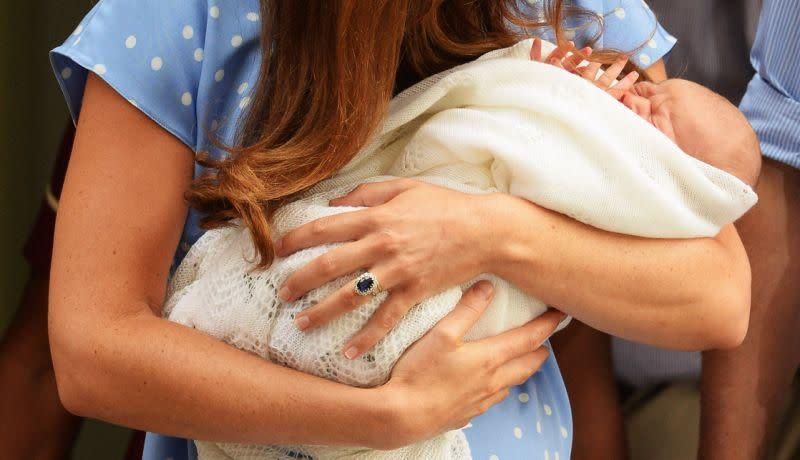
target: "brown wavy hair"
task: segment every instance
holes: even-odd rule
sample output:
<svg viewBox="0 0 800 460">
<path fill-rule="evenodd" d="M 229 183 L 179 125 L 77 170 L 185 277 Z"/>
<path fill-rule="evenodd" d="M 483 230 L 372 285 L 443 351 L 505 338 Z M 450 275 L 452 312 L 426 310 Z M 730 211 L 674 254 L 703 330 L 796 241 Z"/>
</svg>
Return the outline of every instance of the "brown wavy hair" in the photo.
<svg viewBox="0 0 800 460">
<path fill-rule="evenodd" d="M 568 44 L 564 24 L 593 23 L 595 32 L 589 43 L 596 41 L 602 31 L 602 18 L 587 11 L 553 0 L 527 14 L 521 11 L 516 0 L 261 0 L 261 71 L 249 108 L 240 122 L 237 139 L 227 159 L 217 160 L 200 153 L 197 161 L 209 171 L 194 181 L 186 197 L 189 203 L 204 214 L 201 224 L 206 230 L 228 225 L 237 218 L 250 229 L 257 253 L 259 269 L 269 266 L 275 257 L 269 222 L 275 211 L 291 197 L 328 178 L 349 162 L 381 122 L 393 94 L 431 75 L 472 60 L 489 51 L 513 45 L 536 29 L 551 28 L 559 44 Z M 591 54 L 592 61 L 611 63 L 620 52 L 600 50 Z"/>
</svg>

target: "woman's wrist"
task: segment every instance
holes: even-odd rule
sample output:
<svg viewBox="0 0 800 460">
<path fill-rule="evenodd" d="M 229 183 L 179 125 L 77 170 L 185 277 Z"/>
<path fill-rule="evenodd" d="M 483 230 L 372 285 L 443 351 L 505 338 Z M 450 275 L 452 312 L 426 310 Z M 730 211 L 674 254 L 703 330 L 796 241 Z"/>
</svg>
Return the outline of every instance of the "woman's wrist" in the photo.
<svg viewBox="0 0 800 460">
<path fill-rule="evenodd" d="M 418 413 L 413 410 L 412 402 L 402 396 L 395 386 L 387 383 L 381 386 L 365 390 L 368 395 L 365 401 L 364 411 L 366 419 L 362 427 L 367 429 L 364 446 L 382 450 L 387 450 L 399 448 L 425 438 L 425 421 L 417 417 Z"/>
<path fill-rule="evenodd" d="M 495 274 L 502 277 L 508 271 L 521 266 L 527 267 L 526 270 L 532 270 L 537 262 L 536 255 L 542 252 L 535 244 L 548 240 L 542 237 L 541 230 L 546 227 L 540 220 L 541 208 L 525 200 L 503 193 L 494 193 L 484 196 L 482 221 L 486 223 L 486 240 L 477 246 L 483 248 L 482 252 L 484 271 Z"/>
</svg>

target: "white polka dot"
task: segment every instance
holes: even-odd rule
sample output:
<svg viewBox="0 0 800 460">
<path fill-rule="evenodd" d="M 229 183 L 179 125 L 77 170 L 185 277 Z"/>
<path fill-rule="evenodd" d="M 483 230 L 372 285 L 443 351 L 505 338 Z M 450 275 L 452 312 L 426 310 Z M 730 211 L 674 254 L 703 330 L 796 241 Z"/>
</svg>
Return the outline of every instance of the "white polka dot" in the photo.
<svg viewBox="0 0 800 460">
<path fill-rule="evenodd" d="M 546 404 L 544 404 L 543 407 L 545 414 L 549 416 L 552 415 L 552 410 L 550 406 Z"/>
<path fill-rule="evenodd" d="M 135 47 L 137 43 L 137 38 L 133 35 L 131 35 L 126 38 L 125 43 L 126 48 L 131 49 Z"/>
<path fill-rule="evenodd" d="M 131 99 L 129 99 L 128 102 L 135 107 L 139 108 L 138 107 L 138 103 L 135 100 Z"/>
<path fill-rule="evenodd" d="M 525 403 L 529 402 L 530 398 L 529 394 L 523 392 L 518 395 L 518 398 L 520 402 Z"/>
<path fill-rule="evenodd" d="M 219 18 L 220 14 L 220 10 L 218 6 L 211 6 L 209 10 L 209 14 L 212 18 L 216 19 Z"/>
<path fill-rule="evenodd" d="M 61 77 L 65 80 L 69 79 L 72 75 L 72 70 L 70 67 L 66 67 L 61 70 Z"/>
<path fill-rule="evenodd" d="M 238 94 L 242 94 L 247 90 L 248 86 L 249 86 L 247 82 L 242 82 L 244 83 L 240 84 L 237 90 Z"/>
<path fill-rule="evenodd" d="M 568 432 L 566 428 L 562 426 L 560 428 L 560 433 L 562 437 L 562 438 L 566 439 L 568 436 Z"/>
<path fill-rule="evenodd" d="M 542 428 L 541 423 L 542 422 L 538 421 L 536 423 L 536 429 L 537 433 L 541 434 L 542 432 Z"/>
<path fill-rule="evenodd" d="M 499 456 L 493 454 L 489 456 L 489 460 L 500 460 Z"/>
<path fill-rule="evenodd" d="M 550 460 L 549 451 L 545 449 L 543 453 L 543 456 L 544 460 Z"/>
<path fill-rule="evenodd" d="M 246 14 L 246 19 L 252 22 L 255 22 L 259 20 L 259 14 L 255 12 L 250 12 Z"/>
<path fill-rule="evenodd" d="M 184 106 L 188 106 L 192 104 L 192 97 L 191 93 L 187 92 L 186 92 L 182 94 L 181 98 L 181 102 Z"/>
<path fill-rule="evenodd" d="M 222 81 L 222 80 L 224 77 L 225 73 L 223 69 L 219 69 L 219 70 L 215 72 L 214 77 L 215 81 L 218 82 Z"/>
<path fill-rule="evenodd" d="M 204 50 L 201 48 L 196 48 L 194 52 L 194 60 L 198 62 L 202 61 L 204 57 Z"/>
<path fill-rule="evenodd" d="M 654 49 L 657 48 L 657 43 L 655 39 L 653 38 L 648 41 L 648 45 L 649 47 Z"/>
<path fill-rule="evenodd" d="M 189 25 L 185 25 L 182 31 L 182 35 L 184 39 L 190 39 L 194 36 L 194 32 L 193 28 Z"/>
<path fill-rule="evenodd" d="M 105 65 L 101 64 L 95 64 L 93 67 L 93 71 L 99 75 L 103 75 L 106 73 L 107 69 Z"/>
<path fill-rule="evenodd" d="M 245 97 L 243 98 L 242 98 L 239 104 L 240 109 L 244 109 L 245 108 L 249 105 L 250 101 L 250 97 Z"/>
<path fill-rule="evenodd" d="M 515 438 L 520 439 L 522 438 L 523 434 L 522 429 L 519 427 L 515 427 L 513 431 Z"/>
<path fill-rule="evenodd" d="M 160 71 L 163 66 L 163 61 L 161 57 L 155 56 L 157 57 L 152 58 L 150 64 L 152 70 L 155 71 Z"/>
<path fill-rule="evenodd" d="M 243 37 L 240 35 L 234 35 L 231 39 L 230 44 L 234 47 L 240 47 L 243 41 Z"/>
<path fill-rule="evenodd" d="M 81 24 L 79 24 L 73 32 L 73 35 L 78 35 L 82 33 L 83 29 L 83 25 Z"/>
<path fill-rule="evenodd" d="M 638 57 L 639 62 L 644 65 L 648 65 L 651 64 L 652 60 L 650 56 L 645 54 L 640 54 Z"/>
<path fill-rule="evenodd" d="M 620 19 L 624 19 L 626 16 L 626 11 L 621 7 L 617 7 L 614 11 L 615 16 L 619 18 Z"/>
</svg>

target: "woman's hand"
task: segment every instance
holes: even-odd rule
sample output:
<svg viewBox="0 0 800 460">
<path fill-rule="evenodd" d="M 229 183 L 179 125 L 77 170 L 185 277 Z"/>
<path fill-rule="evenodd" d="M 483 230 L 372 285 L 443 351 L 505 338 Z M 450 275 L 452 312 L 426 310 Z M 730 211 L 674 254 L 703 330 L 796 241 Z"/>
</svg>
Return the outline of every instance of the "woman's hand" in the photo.
<svg viewBox="0 0 800 460">
<path fill-rule="evenodd" d="M 492 242 L 484 239 L 490 235 L 481 205 L 486 197 L 466 194 L 408 179 L 362 185 L 344 197 L 331 201 L 331 206 L 363 206 L 369 209 L 326 217 L 302 226 L 287 234 L 278 244 L 277 255 L 286 256 L 301 249 L 336 242 L 352 241 L 319 257 L 293 274 L 282 287 L 279 295 L 285 300 L 295 299 L 320 286 L 339 277 L 364 269 L 374 274 L 383 288 L 389 290 L 389 296 L 361 331 L 344 348 L 346 356 L 352 359 L 368 350 L 390 331 L 412 306 L 420 301 L 449 287 L 465 282 L 483 271 L 486 262 L 491 256 Z M 328 298 L 298 315 L 295 320 L 299 329 L 306 330 L 320 326 L 340 315 L 356 308 L 369 299 L 356 294 L 349 284 Z"/>
<path fill-rule="evenodd" d="M 564 315 L 556 311 L 548 312 L 524 326 L 494 337 L 475 342 L 462 343 L 463 336 L 475 323 L 492 300 L 492 285 L 483 280 L 467 291 L 453 311 L 410 348 L 405 353 L 394 367 L 389 383 L 378 389 L 395 409 L 398 437 L 385 440 L 389 443 L 378 448 L 395 448 L 425 439 L 448 430 L 462 428 L 474 417 L 479 415 L 506 397 L 511 386 L 521 384 L 537 371 L 548 356 L 548 349 L 541 346 L 544 340 L 551 335 Z"/>
</svg>

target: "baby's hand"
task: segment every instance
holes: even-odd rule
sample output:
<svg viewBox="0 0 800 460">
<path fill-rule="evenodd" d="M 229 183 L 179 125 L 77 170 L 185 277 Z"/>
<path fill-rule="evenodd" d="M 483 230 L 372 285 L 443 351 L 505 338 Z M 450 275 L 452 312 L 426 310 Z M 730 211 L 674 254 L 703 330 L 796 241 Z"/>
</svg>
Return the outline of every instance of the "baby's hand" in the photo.
<svg viewBox="0 0 800 460">
<path fill-rule="evenodd" d="M 592 62 L 585 65 L 580 65 L 585 59 L 576 53 L 568 54 L 574 47 L 574 43 L 569 42 L 569 46 L 559 46 L 544 60 L 542 54 L 542 40 L 536 37 L 533 42 L 530 54 L 531 59 L 540 62 L 544 62 L 566 70 L 585 79 L 614 97 L 618 100 L 628 91 L 632 89 L 639 77 L 639 73 L 635 71 L 629 73 L 617 81 L 629 59 L 623 55 L 598 76 L 598 72 L 602 69 L 602 63 Z M 588 57 L 592 52 L 592 48 L 586 47 L 579 51 Z"/>
</svg>

